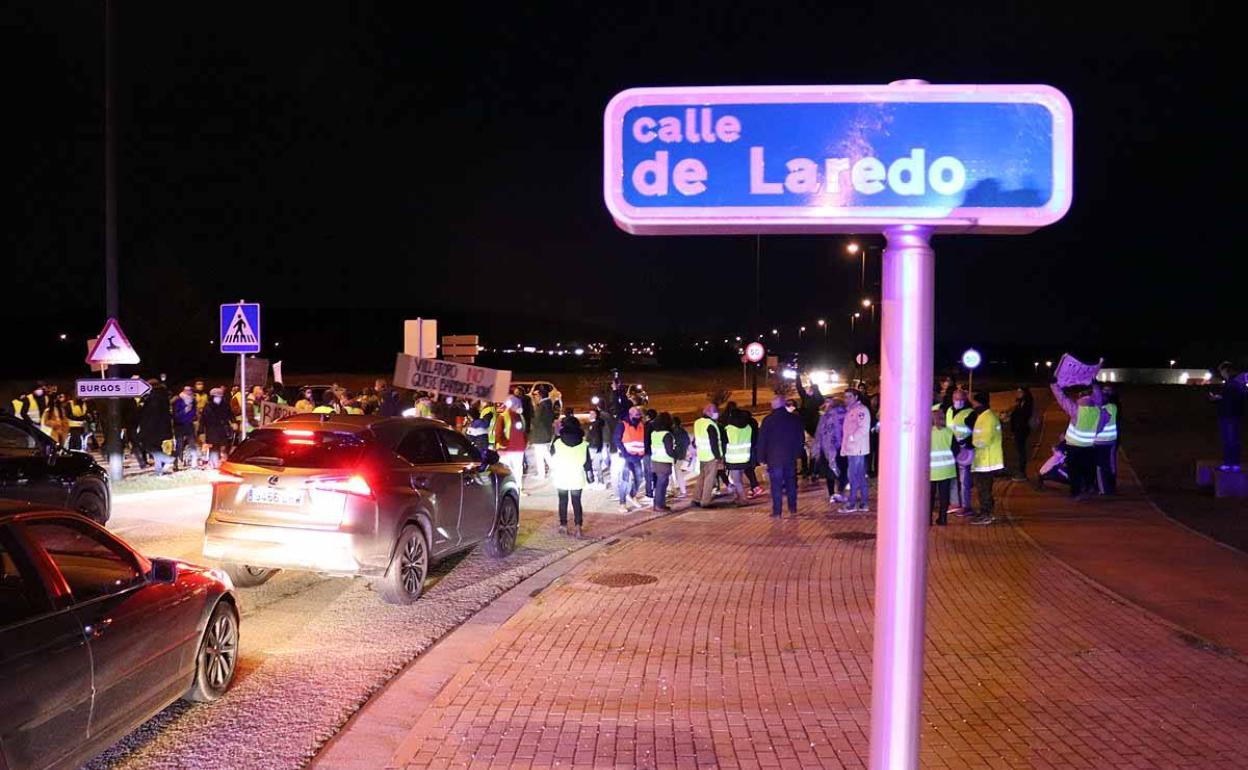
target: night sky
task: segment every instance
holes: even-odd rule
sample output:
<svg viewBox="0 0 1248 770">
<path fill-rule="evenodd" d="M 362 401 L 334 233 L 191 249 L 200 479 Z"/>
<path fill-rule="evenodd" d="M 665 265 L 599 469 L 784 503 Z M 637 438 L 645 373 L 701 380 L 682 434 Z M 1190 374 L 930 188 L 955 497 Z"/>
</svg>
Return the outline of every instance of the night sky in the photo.
<svg viewBox="0 0 1248 770">
<path fill-rule="evenodd" d="M 174 3 L 121 1 L 117 15 L 121 321 L 152 366 L 195 368 L 212 359 L 217 303 L 242 298 L 263 301 L 269 333 L 285 339 L 286 357 L 312 366 L 388 364 L 399 343 L 401 317 L 439 316 L 447 332 L 482 332 L 487 341 L 744 333 L 740 309 L 754 306 L 754 237 L 638 237 L 617 230 L 602 202 L 601 115 L 610 96 L 631 86 L 763 84 L 871 84 L 918 76 L 934 83 L 1048 83 L 1067 93 L 1075 112 L 1076 200 L 1065 221 L 1030 236 L 938 237 L 938 342 L 1003 350 L 1041 348 L 1139 359 L 1198 358 L 1201 367 L 1248 352 L 1232 216 L 1242 203 L 1242 152 L 1230 150 L 1241 131 L 1235 47 L 1222 42 L 1230 22 L 1214 3 L 1168 4 L 1163 15 L 1136 3 L 1130 16 L 1101 15 L 1094 4 L 992 3 L 960 15 L 943 3 L 837 6 L 827 3 L 553 3 L 534 8 L 404 3 Z M 7 132 L 4 320 L 22 330 L 10 377 L 79 366 L 83 339 L 103 323 L 103 5 L 38 2 L 6 7 Z M 843 238 L 770 236 L 762 239 L 763 327 L 848 317 L 859 295 L 857 260 L 845 255 Z"/>
</svg>

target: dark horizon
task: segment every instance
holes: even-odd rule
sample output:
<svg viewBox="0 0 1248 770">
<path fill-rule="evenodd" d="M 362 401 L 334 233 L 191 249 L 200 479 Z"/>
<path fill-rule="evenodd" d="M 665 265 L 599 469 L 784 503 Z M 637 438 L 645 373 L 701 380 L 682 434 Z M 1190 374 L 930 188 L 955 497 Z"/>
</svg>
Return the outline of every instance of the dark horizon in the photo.
<svg viewBox="0 0 1248 770">
<path fill-rule="evenodd" d="M 1084 8 L 1066 20 L 1003 5 L 960 17 L 935 9 L 715 6 L 670 9 L 608 8 L 490 13 L 430 23 L 426 13 L 377 5 L 199 10 L 158 4 L 117 4 L 121 322 L 148 366 L 166 368 L 210 366 L 218 303 L 240 299 L 264 302 L 267 328 L 314 369 L 350 360 L 391 361 L 400 332 L 380 329 L 390 318 L 442 316 L 445 332 L 480 333 L 490 345 L 512 336 L 633 338 L 739 334 L 755 301 L 753 237 L 634 237 L 617 230 L 601 200 L 601 112 L 613 94 L 632 85 L 874 83 L 919 76 L 936 83 L 1049 83 L 1065 92 L 1075 109 L 1075 203 L 1063 222 L 1028 236 L 938 236 L 938 346 L 1058 351 L 1201 359 L 1203 366 L 1248 353 L 1238 302 L 1243 282 L 1217 279 L 1213 260 L 1231 258 L 1229 236 L 1215 224 L 1231 220 L 1224 164 L 1183 160 L 1195 147 L 1228 147 L 1233 121 L 1223 119 L 1226 48 L 1212 44 L 1221 23 L 1210 4 L 1128 16 Z M 15 83 L 15 203 L 7 232 L 10 287 L 2 316 L 24 330 L 7 370 L 20 377 L 61 370 L 81 358 L 82 340 L 103 325 L 102 4 L 79 4 L 72 11 L 32 3 L 10 11 L 11 26 L 23 33 L 11 51 Z M 760 329 L 849 316 L 860 298 L 858 260 L 843 253 L 844 237 L 763 237 Z M 868 263 L 868 295 L 878 298 L 878 250 Z M 996 33 L 1025 26 L 1024 40 Z"/>
</svg>

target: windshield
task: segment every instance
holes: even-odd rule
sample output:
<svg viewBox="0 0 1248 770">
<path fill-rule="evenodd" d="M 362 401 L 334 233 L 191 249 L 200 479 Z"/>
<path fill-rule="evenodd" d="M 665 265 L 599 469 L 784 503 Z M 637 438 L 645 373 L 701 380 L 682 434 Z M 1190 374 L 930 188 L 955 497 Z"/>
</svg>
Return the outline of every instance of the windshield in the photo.
<svg viewBox="0 0 1248 770">
<path fill-rule="evenodd" d="M 325 469 L 347 469 L 355 467 L 362 456 L 366 443 L 360 435 L 352 433 L 301 429 L 263 429 L 253 433 L 229 455 L 229 462 L 268 466 Z"/>
</svg>

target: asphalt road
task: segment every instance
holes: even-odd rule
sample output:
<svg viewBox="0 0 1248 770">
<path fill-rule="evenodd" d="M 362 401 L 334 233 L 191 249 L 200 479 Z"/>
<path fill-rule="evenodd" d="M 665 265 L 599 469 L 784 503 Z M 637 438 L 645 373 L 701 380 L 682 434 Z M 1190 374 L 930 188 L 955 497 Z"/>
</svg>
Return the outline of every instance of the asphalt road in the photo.
<svg viewBox="0 0 1248 770">
<path fill-rule="evenodd" d="M 92 761 L 90 768 L 296 768 L 302 766 L 369 696 L 439 638 L 508 589 L 550 563 L 588 543 L 557 535 L 552 521 L 553 493 L 534 484 L 535 492 L 522 503 L 521 530 L 517 551 L 504 560 L 494 560 L 478 548 L 434 567 L 423 598 L 410 607 L 386 606 L 362 579 L 324 577 L 309 573 L 280 573 L 261 587 L 238 590 L 242 614 L 240 667 L 232 689 L 218 703 L 198 705 L 178 701 Z M 204 563 L 199 550 L 211 492 L 204 486 L 122 498 L 116 505 L 108 527 L 146 554 Z M 605 535 L 642 517 L 636 514 L 588 519 L 596 534 Z M 615 506 L 599 492 L 586 502 L 589 512 Z"/>
</svg>

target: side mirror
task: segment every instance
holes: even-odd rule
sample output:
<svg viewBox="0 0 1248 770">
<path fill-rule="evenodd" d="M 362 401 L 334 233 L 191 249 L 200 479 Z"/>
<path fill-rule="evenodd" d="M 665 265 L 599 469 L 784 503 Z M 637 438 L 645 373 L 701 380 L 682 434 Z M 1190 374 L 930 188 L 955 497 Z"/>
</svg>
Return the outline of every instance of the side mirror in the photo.
<svg viewBox="0 0 1248 770">
<path fill-rule="evenodd" d="M 500 455 L 494 450 L 487 450 L 483 453 L 482 462 L 482 467 L 489 467 L 498 464 L 500 461 Z"/>
<path fill-rule="evenodd" d="M 178 575 L 178 571 L 177 562 L 171 559 L 163 558 L 155 558 L 150 560 L 152 565 L 150 575 L 151 581 L 172 584 L 176 582 Z"/>
</svg>

